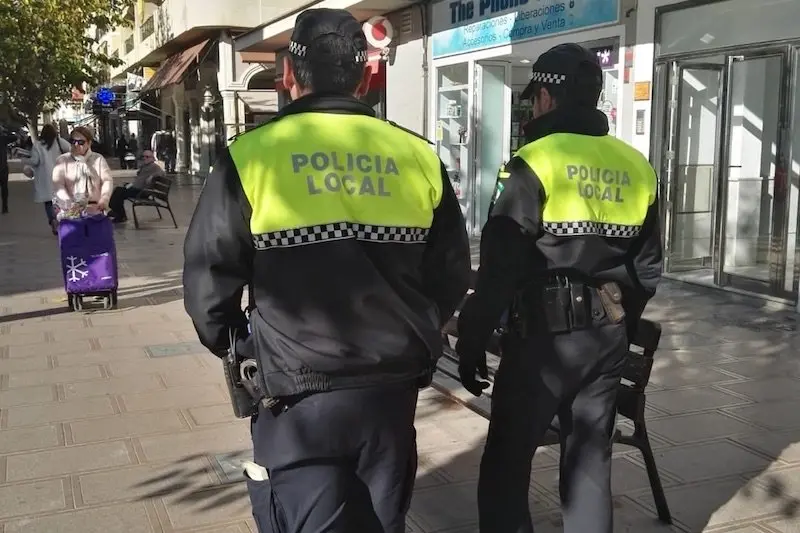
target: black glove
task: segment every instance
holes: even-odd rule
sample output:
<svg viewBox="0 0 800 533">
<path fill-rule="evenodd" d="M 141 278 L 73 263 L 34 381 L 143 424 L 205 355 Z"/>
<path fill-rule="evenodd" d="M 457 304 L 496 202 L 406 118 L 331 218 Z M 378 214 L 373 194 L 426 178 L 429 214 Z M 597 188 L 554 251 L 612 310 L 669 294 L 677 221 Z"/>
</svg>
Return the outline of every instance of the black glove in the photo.
<svg viewBox="0 0 800 533">
<path fill-rule="evenodd" d="M 480 397 L 483 391 L 488 388 L 490 384 L 485 381 L 480 381 L 476 379 L 476 374 L 485 380 L 488 379 L 488 370 L 485 351 L 481 350 L 459 350 L 458 345 L 456 348 L 459 358 L 459 362 L 458 369 L 461 382 L 465 389 L 475 396 Z"/>
</svg>

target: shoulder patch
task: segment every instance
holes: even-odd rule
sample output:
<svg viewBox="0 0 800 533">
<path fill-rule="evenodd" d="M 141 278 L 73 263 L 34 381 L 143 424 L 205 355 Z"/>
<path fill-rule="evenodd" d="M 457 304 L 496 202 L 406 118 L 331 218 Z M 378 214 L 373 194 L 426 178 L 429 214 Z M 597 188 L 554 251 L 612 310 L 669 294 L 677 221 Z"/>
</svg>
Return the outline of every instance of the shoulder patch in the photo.
<svg viewBox="0 0 800 533">
<path fill-rule="evenodd" d="M 431 145 L 435 144 L 429 140 L 425 137 L 411 130 L 399 125 L 391 120 L 384 120 L 386 122 L 394 127 L 399 129 L 420 139 Z"/>
</svg>

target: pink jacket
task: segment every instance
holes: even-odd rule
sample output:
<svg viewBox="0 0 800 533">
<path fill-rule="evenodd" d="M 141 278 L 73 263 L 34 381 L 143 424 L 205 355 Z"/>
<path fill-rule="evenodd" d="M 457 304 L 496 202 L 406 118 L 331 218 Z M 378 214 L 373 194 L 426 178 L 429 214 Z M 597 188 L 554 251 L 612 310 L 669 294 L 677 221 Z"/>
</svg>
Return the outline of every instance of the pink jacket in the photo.
<svg viewBox="0 0 800 533">
<path fill-rule="evenodd" d="M 71 154 L 62 154 L 56 161 L 52 176 L 54 193 L 57 198 L 63 200 L 74 200 L 76 192 L 83 193 L 87 188 L 87 180 L 89 200 L 96 202 L 104 208 L 108 208 L 108 204 L 113 188 L 113 180 L 109 166 L 103 156 L 90 151 L 87 153 L 85 163 L 81 163 L 75 160 Z"/>
</svg>

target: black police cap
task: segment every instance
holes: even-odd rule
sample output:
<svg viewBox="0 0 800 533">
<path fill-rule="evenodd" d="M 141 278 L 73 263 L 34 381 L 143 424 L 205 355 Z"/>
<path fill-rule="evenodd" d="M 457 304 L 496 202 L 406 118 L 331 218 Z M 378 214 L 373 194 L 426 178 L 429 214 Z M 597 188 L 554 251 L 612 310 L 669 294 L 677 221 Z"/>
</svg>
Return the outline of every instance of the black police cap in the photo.
<svg viewBox="0 0 800 533">
<path fill-rule="evenodd" d="M 330 61 L 341 64 L 349 62 L 358 63 L 367 63 L 367 41 L 361 25 L 351 13 L 342 9 L 316 8 L 304 11 L 298 15 L 289 45 L 289 51 L 293 56 L 315 62 Z"/>
<path fill-rule="evenodd" d="M 594 93 L 599 97 L 599 93 L 602 88 L 602 70 L 595 54 L 583 47 L 575 43 L 566 43 L 554 47 L 539 56 L 533 67 L 532 79 L 521 94 L 520 98 L 524 100 L 532 97 L 536 84 L 563 86 L 568 94 L 583 91 Z M 590 100 L 592 95 L 586 95 Z"/>
</svg>

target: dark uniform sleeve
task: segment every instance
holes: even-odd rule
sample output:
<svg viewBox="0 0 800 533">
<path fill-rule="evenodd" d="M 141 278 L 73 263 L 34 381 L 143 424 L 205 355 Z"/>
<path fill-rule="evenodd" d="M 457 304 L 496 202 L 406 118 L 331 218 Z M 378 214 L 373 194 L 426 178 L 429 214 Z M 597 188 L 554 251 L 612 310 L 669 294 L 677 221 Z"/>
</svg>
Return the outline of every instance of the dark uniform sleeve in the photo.
<svg viewBox="0 0 800 533">
<path fill-rule="evenodd" d="M 230 330 L 246 331 L 247 323 L 241 304 L 243 289 L 250 281 L 252 276 L 254 252 L 249 225 L 251 208 L 242 188 L 238 173 L 227 149 L 221 155 L 207 179 L 192 218 L 184 243 L 184 267 L 183 276 L 185 308 L 193 322 L 201 343 L 218 356 L 223 356 L 228 348 Z"/>
<path fill-rule="evenodd" d="M 629 273 L 636 286 L 631 290 L 623 291 L 623 303 L 626 313 L 630 337 L 644 310 L 648 301 L 655 295 L 656 288 L 661 279 L 663 256 L 663 251 L 661 235 L 658 197 L 649 208 L 640 233 L 634 242 L 628 254 L 628 267 Z"/>
<path fill-rule="evenodd" d="M 527 164 L 515 157 L 507 164 L 508 178 L 499 181 L 491 216 L 482 230 L 480 250 L 480 264 L 474 293 L 470 296 L 459 315 L 457 353 L 484 351 L 504 312 L 509 308 L 514 296 L 532 270 L 533 246 L 540 232 L 543 192 L 539 180 Z"/>
<path fill-rule="evenodd" d="M 458 307 L 469 288 L 471 273 L 471 262 L 470 245 L 462 212 L 445 167 L 442 165 L 443 195 L 439 205 L 434 212 L 434 216 L 422 265 L 424 293 L 435 302 L 439 313 L 441 328 L 448 321 Z"/>
</svg>

